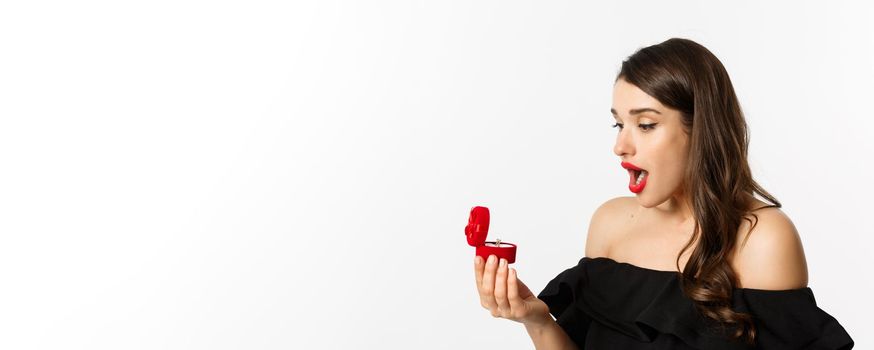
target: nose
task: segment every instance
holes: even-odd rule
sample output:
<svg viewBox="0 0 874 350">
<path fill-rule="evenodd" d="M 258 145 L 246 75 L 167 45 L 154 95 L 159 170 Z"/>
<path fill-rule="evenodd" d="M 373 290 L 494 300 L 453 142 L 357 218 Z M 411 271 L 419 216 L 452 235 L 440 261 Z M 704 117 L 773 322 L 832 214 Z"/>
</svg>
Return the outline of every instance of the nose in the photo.
<svg viewBox="0 0 874 350">
<path fill-rule="evenodd" d="M 633 155 L 634 149 L 633 140 L 631 137 L 630 132 L 624 132 L 620 130 L 617 135 L 616 142 L 614 146 L 614 154 L 624 158 L 625 155 Z"/>
</svg>

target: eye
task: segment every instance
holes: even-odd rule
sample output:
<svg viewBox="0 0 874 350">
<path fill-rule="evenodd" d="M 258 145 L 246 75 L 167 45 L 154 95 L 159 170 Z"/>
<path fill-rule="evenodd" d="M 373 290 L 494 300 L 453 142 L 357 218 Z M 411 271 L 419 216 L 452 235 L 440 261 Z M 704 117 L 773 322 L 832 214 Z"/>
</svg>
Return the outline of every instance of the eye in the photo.
<svg viewBox="0 0 874 350">
<path fill-rule="evenodd" d="M 639 125 L 644 131 L 654 129 L 654 126 L 658 123 L 652 123 L 648 124 L 639 124 Z M 611 126 L 614 127 L 614 128 L 618 126 L 621 130 L 623 128 L 623 124 L 619 123 L 615 123 L 615 124 Z"/>
</svg>

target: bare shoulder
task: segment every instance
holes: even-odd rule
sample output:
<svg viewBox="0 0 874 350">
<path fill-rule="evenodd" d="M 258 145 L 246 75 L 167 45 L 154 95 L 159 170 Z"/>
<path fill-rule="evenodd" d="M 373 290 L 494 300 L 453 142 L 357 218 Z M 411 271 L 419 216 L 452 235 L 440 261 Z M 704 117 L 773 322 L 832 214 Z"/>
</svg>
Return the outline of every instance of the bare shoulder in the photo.
<svg viewBox="0 0 874 350">
<path fill-rule="evenodd" d="M 739 287 L 753 289 L 776 290 L 794 289 L 806 287 L 808 282 L 808 273 L 806 260 L 800 236 L 793 222 L 780 208 L 772 207 L 754 211 L 759 220 L 752 218 L 754 224 L 751 231 L 749 224 L 743 225 L 739 237 L 733 261 L 735 271 L 738 275 Z"/>
<path fill-rule="evenodd" d="M 611 233 L 616 231 L 616 219 L 623 213 L 628 210 L 629 206 L 633 204 L 634 197 L 615 197 L 604 202 L 595 210 L 590 220 L 586 241 L 585 256 L 592 257 L 603 257 L 607 256 L 609 250 Z"/>
</svg>

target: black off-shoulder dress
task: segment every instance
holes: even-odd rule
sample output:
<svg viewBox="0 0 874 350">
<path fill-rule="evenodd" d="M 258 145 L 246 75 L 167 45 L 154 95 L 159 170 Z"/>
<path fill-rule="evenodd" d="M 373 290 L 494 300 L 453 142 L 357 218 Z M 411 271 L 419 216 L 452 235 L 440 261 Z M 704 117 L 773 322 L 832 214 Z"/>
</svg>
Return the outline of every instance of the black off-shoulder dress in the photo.
<svg viewBox="0 0 874 350">
<path fill-rule="evenodd" d="M 740 288 L 735 288 L 733 295 L 733 310 L 752 314 L 757 331 L 757 344 L 753 346 L 731 340 L 714 321 L 704 317 L 696 310 L 692 301 L 683 294 L 677 272 L 649 269 L 603 257 L 583 257 L 576 266 L 566 269 L 549 282 L 537 297 L 546 303 L 557 322 L 581 350 L 598 349 L 817 349 L 852 349 L 854 341 L 834 317 L 817 307 L 812 290 L 808 287 L 780 291 Z"/>
</svg>

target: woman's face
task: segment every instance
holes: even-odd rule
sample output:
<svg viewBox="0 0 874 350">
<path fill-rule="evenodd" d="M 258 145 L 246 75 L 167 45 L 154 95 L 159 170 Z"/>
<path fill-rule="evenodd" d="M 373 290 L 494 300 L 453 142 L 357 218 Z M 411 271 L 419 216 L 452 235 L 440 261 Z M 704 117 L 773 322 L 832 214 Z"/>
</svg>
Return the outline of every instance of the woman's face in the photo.
<svg viewBox="0 0 874 350">
<path fill-rule="evenodd" d="M 682 187 L 688 152 L 688 137 L 683 130 L 680 112 L 664 106 L 657 100 L 623 79 L 618 79 L 614 86 L 612 106 L 611 110 L 616 122 L 622 126 L 616 126 L 618 132 L 613 152 L 622 160 L 646 171 L 640 185 L 635 185 L 637 178 L 634 171 L 629 171 L 629 190 L 637 195 L 639 203 L 646 208 L 654 207 L 672 198 L 679 201 L 682 197 Z"/>
</svg>

